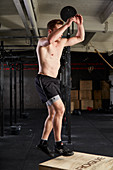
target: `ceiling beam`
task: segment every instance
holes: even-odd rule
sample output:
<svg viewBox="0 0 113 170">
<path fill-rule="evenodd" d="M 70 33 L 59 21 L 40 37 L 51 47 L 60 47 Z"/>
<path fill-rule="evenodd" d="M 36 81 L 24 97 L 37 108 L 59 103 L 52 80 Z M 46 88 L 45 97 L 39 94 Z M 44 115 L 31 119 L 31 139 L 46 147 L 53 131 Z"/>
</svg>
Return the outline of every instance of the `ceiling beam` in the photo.
<svg viewBox="0 0 113 170">
<path fill-rule="evenodd" d="M 33 32 L 35 36 L 36 36 L 40 35 L 38 33 L 37 24 L 34 13 L 33 8 L 31 1 L 32 0 L 23 0 L 25 5 L 26 10 L 31 24 L 32 26 Z"/>
<path fill-rule="evenodd" d="M 111 1 L 104 11 L 101 13 L 100 19 L 102 24 L 109 18 L 113 11 L 113 1 Z"/>
<path fill-rule="evenodd" d="M 20 16 L 24 25 L 28 36 L 31 36 L 31 34 L 28 22 L 27 23 L 27 19 L 24 13 L 23 9 L 19 0 L 13 0 L 13 1 Z"/>
<path fill-rule="evenodd" d="M 37 23 L 38 23 L 40 15 L 39 11 L 39 7 L 38 2 L 37 0 L 33 0 L 31 1 L 33 6 L 34 12 L 36 19 Z"/>
<path fill-rule="evenodd" d="M 86 37 L 84 41 L 83 40 L 83 45 L 86 46 L 90 41 L 96 33 L 97 32 L 89 32 L 91 33 L 86 33 Z"/>
<path fill-rule="evenodd" d="M 8 29 L 0 30 L 0 33 L 6 33 L 9 32 L 7 33 L 14 32 L 19 32 L 17 31 L 21 32 L 25 32 L 25 29 L 10 29 L 12 28 Z"/>
</svg>

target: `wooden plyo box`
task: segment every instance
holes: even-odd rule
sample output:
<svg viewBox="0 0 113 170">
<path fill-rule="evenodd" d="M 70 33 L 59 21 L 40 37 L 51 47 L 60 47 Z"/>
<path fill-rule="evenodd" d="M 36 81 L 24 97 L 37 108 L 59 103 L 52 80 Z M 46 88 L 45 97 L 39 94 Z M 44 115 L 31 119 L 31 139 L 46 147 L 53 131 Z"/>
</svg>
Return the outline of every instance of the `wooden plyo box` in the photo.
<svg viewBox="0 0 113 170">
<path fill-rule="evenodd" d="M 91 100 L 92 98 L 92 91 L 90 90 L 80 90 L 79 93 L 79 99 L 82 100 L 86 99 L 87 100 Z"/>
<path fill-rule="evenodd" d="M 102 99 L 110 99 L 110 90 L 102 90 Z"/>
<path fill-rule="evenodd" d="M 74 155 L 69 157 L 60 156 L 45 162 L 39 164 L 39 170 L 85 170 L 83 169 L 92 170 L 112 170 L 113 168 L 113 157 L 108 157 L 97 155 L 88 154 L 84 153 L 74 152 Z"/>
<path fill-rule="evenodd" d="M 71 99 L 74 100 L 72 99 L 77 100 L 78 98 L 78 90 L 71 90 Z"/>
<path fill-rule="evenodd" d="M 102 108 L 102 100 L 97 99 L 99 100 L 94 100 L 94 109 L 97 109 Z"/>
<path fill-rule="evenodd" d="M 91 107 L 93 110 L 93 100 L 81 100 L 81 110 L 87 110 L 88 107 Z"/>
<path fill-rule="evenodd" d="M 80 80 L 80 90 L 92 90 L 93 88 L 92 83 L 93 85 L 92 80 Z"/>
<path fill-rule="evenodd" d="M 109 83 L 108 83 L 105 81 L 101 81 L 101 89 L 104 90 L 109 90 L 110 87 Z"/>
<path fill-rule="evenodd" d="M 73 112 L 74 108 L 74 102 L 71 102 L 71 114 Z"/>
<path fill-rule="evenodd" d="M 101 99 L 101 90 L 94 90 L 94 99 Z"/>
</svg>

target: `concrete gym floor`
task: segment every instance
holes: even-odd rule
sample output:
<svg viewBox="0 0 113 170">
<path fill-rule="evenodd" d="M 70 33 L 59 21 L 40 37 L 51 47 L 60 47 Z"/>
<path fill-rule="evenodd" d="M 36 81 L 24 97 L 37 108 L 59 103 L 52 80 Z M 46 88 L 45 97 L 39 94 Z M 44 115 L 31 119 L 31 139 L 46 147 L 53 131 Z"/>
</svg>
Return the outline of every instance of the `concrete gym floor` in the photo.
<svg viewBox="0 0 113 170">
<path fill-rule="evenodd" d="M 19 119 L 18 117 L 18 121 L 17 125 L 21 125 L 21 130 L 19 134 L 18 135 L 14 135 L 10 134 L 9 127 L 9 111 L 5 112 L 5 133 L 4 137 L 0 137 L 0 170 L 38 170 L 38 164 L 45 161 L 49 160 L 50 158 L 46 155 L 40 151 L 36 149 L 36 146 L 40 139 L 42 131 L 44 121 L 46 117 L 47 113 L 47 112 L 44 108 L 43 110 L 39 109 L 40 110 L 27 110 L 28 113 L 29 111 L 29 117 L 25 119 Z M 80 115 L 71 115 L 72 129 L 72 144 L 68 146 L 74 150 L 74 151 L 101 155 L 108 156 L 113 156 L 113 113 L 109 113 L 89 112 L 85 111 L 87 112 L 82 112 L 82 114 Z M 54 142 L 53 133 L 52 133 L 49 139 L 49 144 L 52 149 L 54 148 Z M 65 128 L 63 128 L 63 140 L 65 141 L 67 140 L 67 136 L 65 134 Z"/>
</svg>

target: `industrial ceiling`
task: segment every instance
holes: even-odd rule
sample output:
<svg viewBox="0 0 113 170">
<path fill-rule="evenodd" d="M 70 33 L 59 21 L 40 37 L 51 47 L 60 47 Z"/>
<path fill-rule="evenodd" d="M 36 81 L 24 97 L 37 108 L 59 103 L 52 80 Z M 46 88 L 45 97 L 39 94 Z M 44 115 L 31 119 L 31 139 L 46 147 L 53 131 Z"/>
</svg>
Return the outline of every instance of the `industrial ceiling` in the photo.
<svg viewBox="0 0 113 170">
<path fill-rule="evenodd" d="M 113 47 L 113 0 L 63 0 L 65 1 L 57 0 L 58 1 L 52 0 L 0 0 L 0 41 L 2 41 L 6 50 L 13 49 L 17 49 L 21 50 L 26 49 L 33 49 L 37 43 L 40 36 L 47 36 L 47 32 L 46 27 L 47 24 L 51 19 L 60 18 L 60 12 L 64 6 L 71 6 L 76 8 L 77 12 L 83 16 L 84 20 L 84 25 L 86 34 L 84 42 L 71 47 L 71 51 L 94 52 L 94 48 L 98 49 L 99 52 L 103 52 L 112 55 Z M 76 34 L 77 28 L 75 23 L 75 32 Z"/>
</svg>

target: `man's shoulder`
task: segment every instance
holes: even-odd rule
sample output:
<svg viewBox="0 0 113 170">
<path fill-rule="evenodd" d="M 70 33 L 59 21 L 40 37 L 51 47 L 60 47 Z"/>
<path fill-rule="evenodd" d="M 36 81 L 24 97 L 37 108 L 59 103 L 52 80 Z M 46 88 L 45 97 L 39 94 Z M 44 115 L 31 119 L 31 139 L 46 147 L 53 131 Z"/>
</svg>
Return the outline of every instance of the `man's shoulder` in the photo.
<svg viewBox="0 0 113 170">
<path fill-rule="evenodd" d="M 38 40 L 41 41 L 47 40 L 47 37 L 42 37 Z"/>
<path fill-rule="evenodd" d="M 39 39 L 38 42 L 38 46 L 46 46 L 48 43 L 48 38 L 47 37 L 43 37 Z"/>
</svg>

